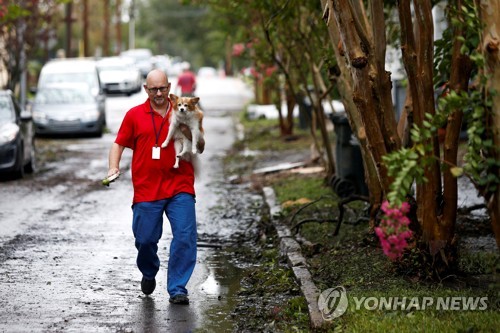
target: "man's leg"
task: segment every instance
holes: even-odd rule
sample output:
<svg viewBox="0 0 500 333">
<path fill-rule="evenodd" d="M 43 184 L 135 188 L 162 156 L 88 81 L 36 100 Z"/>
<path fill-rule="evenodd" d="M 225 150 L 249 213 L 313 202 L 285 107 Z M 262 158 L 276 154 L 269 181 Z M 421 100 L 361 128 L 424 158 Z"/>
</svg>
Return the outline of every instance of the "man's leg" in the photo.
<svg viewBox="0 0 500 333">
<path fill-rule="evenodd" d="M 144 202 L 133 204 L 133 224 L 132 226 L 135 239 L 135 245 L 138 251 L 137 260 L 137 266 L 142 273 L 144 278 L 148 280 L 153 280 L 159 270 L 160 262 L 157 252 L 158 248 L 158 243 L 162 235 L 163 215 L 166 200 L 151 202 Z"/>
<path fill-rule="evenodd" d="M 196 245 L 197 239 L 195 206 L 195 199 L 193 195 L 185 193 L 181 193 L 168 200 L 165 212 L 170 222 L 172 231 L 173 237 L 170 247 L 170 253 L 168 265 L 167 284 L 167 289 L 171 297 L 181 294 L 187 296 L 187 291 L 186 286 L 191 276 L 195 266 L 197 249 Z"/>
</svg>

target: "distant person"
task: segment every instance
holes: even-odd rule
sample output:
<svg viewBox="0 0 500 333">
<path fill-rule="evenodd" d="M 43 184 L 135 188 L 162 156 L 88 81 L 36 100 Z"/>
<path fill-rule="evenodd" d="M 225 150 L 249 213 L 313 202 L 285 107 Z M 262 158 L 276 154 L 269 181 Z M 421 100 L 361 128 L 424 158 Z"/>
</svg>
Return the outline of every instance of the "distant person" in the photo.
<svg viewBox="0 0 500 333">
<path fill-rule="evenodd" d="M 119 165 L 124 149 L 129 147 L 133 151 L 131 168 L 134 193 L 132 208 L 133 215 L 132 228 L 135 239 L 135 246 L 138 250 L 136 263 L 142 274 L 141 289 L 146 296 L 155 291 L 156 283 L 155 279 L 160 267 L 160 260 L 157 253 L 158 245 L 163 229 L 163 213 L 168 218 L 173 236 L 170 246 L 170 257 L 168 262 L 167 289 L 170 296 L 169 302 L 176 304 L 189 304 L 188 292 L 186 286 L 195 267 L 197 250 L 197 235 L 195 209 L 195 191 L 194 187 L 195 177 L 192 164 L 184 160 L 180 161 L 179 168 L 174 169 L 175 151 L 173 142 L 163 149 L 159 147 L 167 136 L 169 128 L 169 114 L 172 110 L 172 101 L 168 98 L 171 86 L 165 73 L 156 69 L 147 74 L 144 88 L 149 97 L 145 102 L 130 109 L 125 115 L 109 154 L 109 164 L 108 177 L 120 173 Z M 198 147 L 201 153 L 204 148 L 204 141 L 200 140 Z M 187 127 L 182 132 L 190 138 L 191 133 Z"/>
<path fill-rule="evenodd" d="M 56 58 L 58 59 L 62 59 L 66 58 L 66 53 L 64 49 L 58 49 L 56 53 Z"/>
<path fill-rule="evenodd" d="M 193 97 L 196 89 L 196 77 L 194 73 L 190 69 L 190 65 L 187 61 L 182 64 L 182 73 L 178 76 L 177 88 L 180 92 L 181 96 Z"/>
</svg>

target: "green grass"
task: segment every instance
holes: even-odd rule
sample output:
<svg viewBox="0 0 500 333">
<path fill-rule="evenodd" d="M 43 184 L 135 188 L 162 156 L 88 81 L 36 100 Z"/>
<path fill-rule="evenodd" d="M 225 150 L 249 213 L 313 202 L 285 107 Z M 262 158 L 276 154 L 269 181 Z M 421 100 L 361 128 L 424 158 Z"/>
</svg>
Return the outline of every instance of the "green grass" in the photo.
<svg viewBox="0 0 500 333">
<path fill-rule="evenodd" d="M 449 332 L 497 332 L 500 322 L 498 315 L 490 311 L 486 312 L 478 311 L 472 312 L 459 312 L 455 311 L 435 312 L 424 311 L 406 312 L 374 311 L 359 311 L 361 312 L 348 313 L 344 315 L 333 331 L 336 332 L 358 332 L 362 333 L 367 332 L 399 332 L 403 333 L 408 332 L 444 333 Z"/>
<path fill-rule="evenodd" d="M 294 130 L 293 136 L 286 137 L 282 137 L 280 133 L 279 124 L 277 119 L 260 119 L 252 120 L 248 119 L 245 113 L 241 113 L 239 120 L 245 129 L 245 136 L 244 143 L 248 149 L 256 151 L 283 151 L 292 149 L 295 150 L 306 149 L 310 147 L 313 142 L 310 131 L 296 128 Z M 317 136 L 319 137 L 319 130 Z"/>
<path fill-rule="evenodd" d="M 294 176 L 290 177 L 286 177 L 277 179 L 273 182 L 273 187 L 275 188 L 275 192 L 279 202 L 292 201 L 304 198 L 312 200 L 318 199 L 322 196 L 332 196 L 333 192 L 329 187 L 323 186 L 325 180 L 315 177 L 301 177 Z M 319 202 L 320 206 L 321 206 L 327 202 Z"/>
</svg>

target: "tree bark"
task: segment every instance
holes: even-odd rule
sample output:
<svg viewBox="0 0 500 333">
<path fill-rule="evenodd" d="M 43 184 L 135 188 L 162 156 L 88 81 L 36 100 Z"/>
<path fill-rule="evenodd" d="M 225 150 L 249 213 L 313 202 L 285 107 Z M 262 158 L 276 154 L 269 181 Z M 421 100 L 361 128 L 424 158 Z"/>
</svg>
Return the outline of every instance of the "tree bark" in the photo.
<svg viewBox="0 0 500 333">
<path fill-rule="evenodd" d="M 83 57 L 88 57 L 90 49 L 89 44 L 89 21 L 88 4 L 88 0 L 83 0 L 82 23 L 83 21 L 83 50 L 80 50 L 81 55 L 85 56 Z"/>
<path fill-rule="evenodd" d="M 433 30 L 432 15 L 430 3 L 413 1 L 416 18 L 414 26 L 410 8 L 410 0 L 400 0 L 398 3 L 401 28 L 403 58 L 409 84 L 409 89 L 413 103 L 413 109 L 414 121 L 419 127 L 423 126 L 426 111 L 431 114 L 435 114 L 433 79 Z M 447 240 L 443 238 L 443 233 L 438 216 L 438 211 L 441 194 L 441 180 L 439 162 L 439 145 L 436 138 L 425 141 L 423 145 L 432 145 L 432 152 L 425 154 L 430 158 L 435 157 L 434 162 L 424 168 L 424 175 L 428 180 L 422 184 L 417 184 L 417 217 L 422 229 L 422 237 L 424 242 L 429 245 L 432 256 L 447 245 Z"/>
<path fill-rule="evenodd" d="M 441 219 L 443 234 L 443 238 L 449 241 L 454 237 L 457 212 L 458 189 L 457 182 L 457 178 L 451 174 L 449 166 L 457 165 L 457 158 L 460 132 L 462 123 L 463 113 L 462 109 L 456 109 L 449 115 L 447 123 L 443 151 L 443 158 L 447 167 L 443 171 L 443 213 Z M 463 55 L 460 51 L 463 43 L 456 37 L 463 36 L 463 29 L 455 29 L 452 56 L 449 89 L 459 92 L 462 91 L 467 91 L 472 69 L 472 62 L 469 57 Z M 462 8 L 463 0 L 457 0 L 455 6 L 458 9 Z"/>
<path fill-rule="evenodd" d="M 365 181 L 367 185 L 372 209 L 370 213 L 370 223 L 373 227 L 375 220 L 375 216 L 381 204 L 384 197 L 383 189 L 379 180 L 377 168 L 375 162 L 368 146 L 365 128 L 362 119 L 361 111 L 357 108 L 353 97 L 352 78 L 348 64 L 345 60 L 343 50 L 339 29 L 335 23 L 333 15 L 333 3 L 329 0 L 321 0 L 323 11 L 323 18 L 327 26 L 339 68 L 339 76 L 337 87 L 340 93 L 346 112 L 347 117 L 351 128 L 360 142 L 362 156 L 365 173 Z"/>
<path fill-rule="evenodd" d="M 121 0 L 116 0 L 115 17 L 116 22 L 115 23 L 116 37 L 115 35 L 116 41 L 115 55 L 119 55 L 121 52 L 122 41 L 121 24 Z"/>
<path fill-rule="evenodd" d="M 339 32 L 342 49 L 345 53 L 345 58 L 349 64 L 353 91 L 353 100 L 360 115 L 363 127 L 359 128 L 358 136 L 366 137 L 366 146 L 373 160 L 378 180 L 384 193 L 390 190 L 391 179 L 388 175 L 382 159 L 388 152 L 386 139 L 391 140 L 398 137 L 396 131 L 385 137 L 382 133 L 387 133 L 380 119 L 394 117 L 392 106 L 389 114 L 381 101 L 387 98 L 384 94 L 390 93 L 388 97 L 392 104 L 391 92 L 380 88 L 377 76 L 386 76 L 385 69 L 383 73 L 378 72 L 377 62 L 385 63 L 385 59 L 376 59 L 377 54 L 373 50 L 373 42 L 368 40 L 367 35 L 363 35 L 364 31 L 354 24 L 355 16 L 351 10 L 352 8 L 347 0 L 332 0 L 332 7 L 336 25 Z M 394 122 L 394 130 L 396 125 Z"/>
<path fill-rule="evenodd" d="M 103 56 L 109 56 L 109 51 L 110 31 L 110 24 L 109 24 L 111 20 L 110 13 L 110 0 L 105 0 L 103 1 L 104 11 L 104 16 L 103 43 Z"/>
<path fill-rule="evenodd" d="M 485 71 L 490 77 L 488 81 L 486 90 L 496 92 L 491 97 L 492 101 L 491 116 L 486 122 L 490 126 L 487 130 L 490 134 L 493 140 L 493 148 L 487 153 L 498 162 L 500 159 L 499 146 L 500 148 L 500 49 L 500 0 L 478 0 L 481 21 L 484 25 L 481 48 L 486 60 L 486 66 Z M 488 193 L 485 198 L 493 229 L 498 247 L 500 248 L 500 186 L 497 184 L 496 190 Z M 498 178 L 500 173 L 497 165 L 493 171 Z"/>
</svg>

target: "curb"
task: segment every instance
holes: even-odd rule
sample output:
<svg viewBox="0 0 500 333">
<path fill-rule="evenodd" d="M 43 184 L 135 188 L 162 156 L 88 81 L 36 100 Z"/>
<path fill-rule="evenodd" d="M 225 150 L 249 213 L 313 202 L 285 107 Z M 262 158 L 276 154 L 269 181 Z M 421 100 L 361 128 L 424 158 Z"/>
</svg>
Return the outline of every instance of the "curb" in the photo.
<svg viewBox="0 0 500 333">
<path fill-rule="evenodd" d="M 293 272 L 295 277 L 299 284 L 301 291 L 305 298 L 307 303 L 311 326 L 314 328 L 320 328 L 326 323 L 318 306 L 319 291 L 312 280 L 311 274 L 307 268 L 307 264 L 305 259 L 302 255 L 300 245 L 293 237 L 289 228 L 281 223 L 277 217 L 281 212 L 281 207 L 277 204 L 274 190 L 270 187 L 264 187 L 263 190 L 265 201 L 269 207 L 270 211 L 270 219 L 277 232 L 280 242 L 280 248 L 281 254 L 287 258 L 287 261 Z"/>
</svg>

